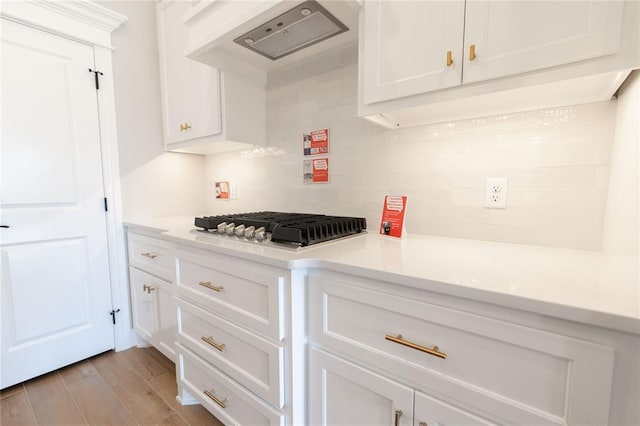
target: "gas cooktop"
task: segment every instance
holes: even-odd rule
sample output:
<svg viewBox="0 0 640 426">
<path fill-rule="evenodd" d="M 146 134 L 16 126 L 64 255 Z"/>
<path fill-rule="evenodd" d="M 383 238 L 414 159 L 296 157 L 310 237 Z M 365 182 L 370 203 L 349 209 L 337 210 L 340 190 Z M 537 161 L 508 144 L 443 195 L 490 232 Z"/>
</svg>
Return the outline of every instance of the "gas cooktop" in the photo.
<svg viewBox="0 0 640 426">
<path fill-rule="evenodd" d="M 195 217 L 195 226 L 203 230 L 233 237 L 261 242 L 269 240 L 273 242 L 299 246 L 306 246 L 324 242 L 360 233 L 366 229 L 366 218 L 332 216 L 313 214 L 287 213 L 266 211 L 215 216 Z"/>
</svg>

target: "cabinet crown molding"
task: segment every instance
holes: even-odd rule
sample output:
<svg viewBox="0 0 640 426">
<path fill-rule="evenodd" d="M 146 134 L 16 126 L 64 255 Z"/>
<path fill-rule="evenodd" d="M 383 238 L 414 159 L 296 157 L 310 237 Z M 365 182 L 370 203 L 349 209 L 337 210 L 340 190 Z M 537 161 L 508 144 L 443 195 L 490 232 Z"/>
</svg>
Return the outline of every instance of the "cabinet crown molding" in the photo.
<svg viewBox="0 0 640 426">
<path fill-rule="evenodd" d="M 93 45 L 111 48 L 110 34 L 127 20 L 127 17 L 98 4 L 87 0 L 71 0 L 63 1 L 41 0 L 22 0 L 16 1 L 3 2 L 0 11 L 0 16 L 60 34 Z"/>
</svg>

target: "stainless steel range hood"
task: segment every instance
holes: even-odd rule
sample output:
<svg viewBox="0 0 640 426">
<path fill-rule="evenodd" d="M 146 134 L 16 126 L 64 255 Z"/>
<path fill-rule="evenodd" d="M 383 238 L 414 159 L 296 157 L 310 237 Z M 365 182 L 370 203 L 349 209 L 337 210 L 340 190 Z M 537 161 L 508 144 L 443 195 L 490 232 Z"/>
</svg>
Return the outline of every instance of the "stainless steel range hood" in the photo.
<svg viewBox="0 0 640 426">
<path fill-rule="evenodd" d="M 349 30 L 346 26 L 315 0 L 308 0 L 277 17 L 257 27 L 235 39 L 234 42 L 272 60 L 278 59 L 337 35 Z"/>
<path fill-rule="evenodd" d="M 355 52 L 357 46 L 359 13 L 362 6 L 361 0 L 201 0 L 194 5 L 184 19 L 188 29 L 188 39 L 185 54 L 191 58 L 218 68 L 228 70 L 256 81 L 266 82 L 266 73 L 293 64 L 303 64 L 305 60 L 329 56 L 347 48 Z"/>
</svg>

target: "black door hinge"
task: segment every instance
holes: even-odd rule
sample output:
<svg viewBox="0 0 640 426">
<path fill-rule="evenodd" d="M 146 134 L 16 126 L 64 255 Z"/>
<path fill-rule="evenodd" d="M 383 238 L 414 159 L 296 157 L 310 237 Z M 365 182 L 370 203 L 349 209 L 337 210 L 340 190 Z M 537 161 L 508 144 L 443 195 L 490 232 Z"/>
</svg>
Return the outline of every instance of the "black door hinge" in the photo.
<svg viewBox="0 0 640 426">
<path fill-rule="evenodd" d="M 91 70 L 93 69 L 89 68 L 88 71 L 94 73 L 96 90 L 99 90 L 99 76 L 97 75 L 105 75 L 101 72 L 96 70 Z"/>
<path fill-rule="evenodd" d="M 108 201 L 106 197 L 104 199 L 104 209 L 106 213 L 108 210 Z"/>
<path fill-rule="evenodd" d="M 119 310 L 121 309 L 116 309 L 118 310 L 113 310 L 109 313 L 112 317 L 112 322 L 115 326 L 116 322 L 116 318 L 115 314 L 121 311 Z"/>
</svg>

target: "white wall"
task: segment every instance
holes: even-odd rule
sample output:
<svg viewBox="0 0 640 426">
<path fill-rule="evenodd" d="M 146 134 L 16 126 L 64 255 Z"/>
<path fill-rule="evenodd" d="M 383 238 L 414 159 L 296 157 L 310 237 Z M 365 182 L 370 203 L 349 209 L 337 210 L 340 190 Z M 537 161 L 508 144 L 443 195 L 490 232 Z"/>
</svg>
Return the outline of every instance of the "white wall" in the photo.
<svg viewBox="0 0 640 426">
<path fill-rule="evenodd" d="M 639 200 L 640 186 L 639 167 L 640 153 L 639 149 L 640 141 L 640 71 L 635 71 L 626 81 L 619 94 L 616 132 L 613 146 L 607 208 L 604 231 L 603 251 L 612 253 L 633 254 L 638 255 L 639 251 L 640 227 L 640 215 Z"/>
<path fill-rule="evenodd" d="M 388 131 L 356 117 L 357 69 L 354 63 L 307 79 L 269 88 L 267 99 L 267 116 L 269 149 L 207 157 L 206 176 L 207 213 L 278 210 L 366 216 L 371 231 L 377 231 L 384 194 L 408 195 L 407 230 L 412 233 L 546 246 L 597 250 L 601 249 L 611 151 L 616 120 L 616 101 L 558 108 Z M 330 127 L 330 184 L 302 184 L 302 132 Z M 488 177 L 505 177 L 509 179 L 508 206 L 506 210 L 483 209 L 484 180 Z M 238 200 L 214 200 L 214 180 L 229 180 L 238 185 Z"/>
<path fill-rule="evenodd" d="M 202 212 L 204 207 L 204 157 L 193 155 L 164 152 L 162 137 L 160 93 L 156 28 L 155 1 L 99 1 L 102 5 L 128 17 L 128 21 L 113 33 L 112 41 L 115 48 L 113 55 L 115 87 L 123 209 L 123 218 L 151 216 L 167 216 L 198 213 Z"/>
</svg>

